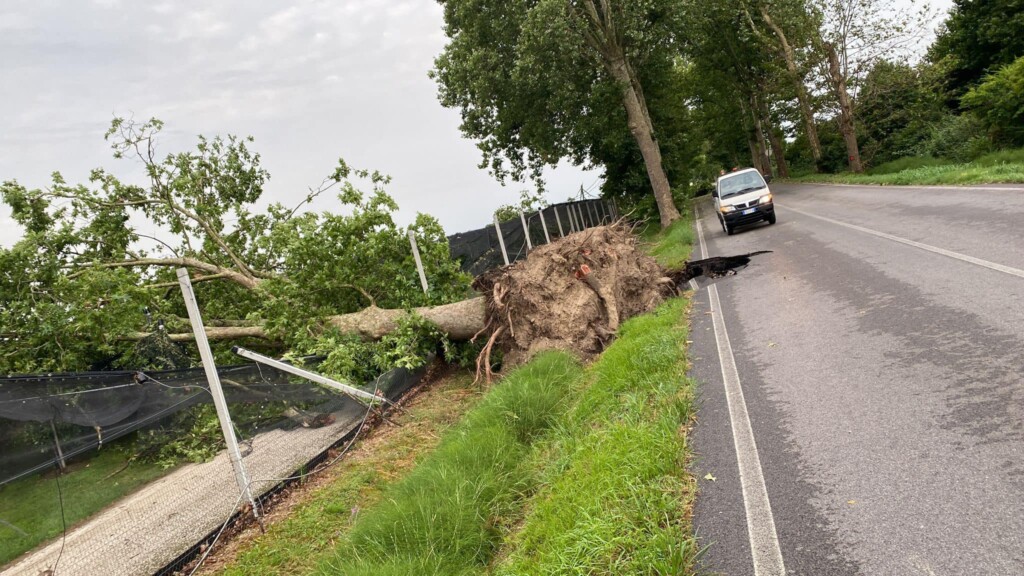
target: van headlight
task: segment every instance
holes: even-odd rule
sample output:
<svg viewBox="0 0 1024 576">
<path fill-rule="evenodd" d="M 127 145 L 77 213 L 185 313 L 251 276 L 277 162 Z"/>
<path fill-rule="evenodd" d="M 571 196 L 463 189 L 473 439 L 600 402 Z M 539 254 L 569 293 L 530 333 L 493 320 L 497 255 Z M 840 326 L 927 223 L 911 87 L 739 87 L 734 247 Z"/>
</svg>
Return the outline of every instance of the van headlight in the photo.
<svg viewBox="0 0 1024 576">
<path fill-rule="evenodd" d="M 771 193 L 766 194 L 760 197 L 758 203 L 761 204 L 766 204 L 771 203 L 773 198 Z"/>
<path fill-rule="evenodd" d="M 730 205 L 722 205 L 720 209 L 721 213 L 727 213 L 735 211 L 735 207 Z"/>
</svg>

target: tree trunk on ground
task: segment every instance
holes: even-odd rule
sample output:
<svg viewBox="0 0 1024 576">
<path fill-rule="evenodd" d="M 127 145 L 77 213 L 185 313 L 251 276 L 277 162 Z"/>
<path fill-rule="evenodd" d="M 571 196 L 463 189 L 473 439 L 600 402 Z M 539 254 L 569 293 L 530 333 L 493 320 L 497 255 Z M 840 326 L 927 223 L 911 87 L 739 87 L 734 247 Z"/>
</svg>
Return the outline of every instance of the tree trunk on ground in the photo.
<svg viewBox="0 0 1024 576">
<path fill-rule="evenodd" d="M 850 170 L 855 173 L 863 172 L 856 132 L 852 101 L 848 92 L 845 78 L 841 71 L 838 55 L 833 44 L 825 42 L 824 47 L 828 60 L 829 79 L 836 94 L 840 107 L 840 118 L 839 125 L 847 150 Z"/>
<path fill-rule="evenodd" d="M 786 178 L 789 176 L 788 165 L 785 158 L 783 142 L 778 133 L 771 118 L 770 110 L 764 97 L 758 98 L 755 96 L 760 114 L 760 117 L 763 128 L 767 133 L 773 156 L 776 162 L 777 173 L 779 177 Z"/>
<path fill-rule="evenodd" d="M 810 98 L 805 85 L 796 66 L 795 53 L 781 27 L 776 24 L 769 14 L 767 6 L 762 4 L 760 10 L 762 18 L 773 31 L 779 40 L 789 76 L 793 83 L 811 150 L 815 165 L 815 171 L 820 169 L 822 158 L 822 151 L 810 102 Z"/>
<path fill-rule="evenodd" d="M 621 85 L 623 103 L 627 116 L 628 127 L 641 152 L 659 211 L 661 227 L 664 228 L 681 217 L 672 197 L 671 187 L 664 170 L 660 148 L 654 136 L 654 131 L 643 93 L 642 86 L 627 58 L 622 43 L 622 39 L 617 31 L 607 2 L 601 2 L 600 7 L 592 0 L 582 0 L 579 7 L 574 9 L 585 24 L 583 35 L 586 41 L 600 56 L 608 73 Z"/>
<path fill-rule="evenodd" d="M 486 304 L 483 296 L 445 305 L 416 308 L 413 312 L 434 323 L 452 339 L 462 341 L 470 339 L 485 327 L 486 315 Z M 373 306 L 358 312 L 330 317 L 328 321 L 333 326 L 344 332 L 355 333 L 366 339 L 376 340 L 397 329 L 399 320 L 407 316 L 408 312 L 401 309 L 383 309 Z"/>
</svg>

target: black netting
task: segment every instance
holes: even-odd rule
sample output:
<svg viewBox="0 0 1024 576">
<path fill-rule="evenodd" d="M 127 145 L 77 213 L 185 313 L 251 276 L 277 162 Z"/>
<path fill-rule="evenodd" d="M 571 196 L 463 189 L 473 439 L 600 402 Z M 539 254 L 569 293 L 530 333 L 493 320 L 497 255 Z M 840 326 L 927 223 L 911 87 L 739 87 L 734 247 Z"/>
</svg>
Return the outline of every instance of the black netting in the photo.
<svg viewBox="0 0 1024 576">
<path fill-rule="evenodd" d="M 114 440 L 135 432 L 164 433 L 174 415 L 202 404 L 213 404 L 203 369 L 187 369 L 144 373 L 130 371 L 18 376 L 0 379 L 0 440 L 5 449 L 0 454 L 0 485 L 57 465 L 61 459 L 68 460 L 100 448 Z M 218 370 L 229 406 L 250 406 L 249 414 L 232 416 L 241 436 L 247 436 L 273 425 L 309 425 L 318 415 L 335 411 L 346 398 L 333 391 L 306 382 L 272 368 L 256 365 L 227 366 Z"/>
<path fill-rule="evenodd" d="M 532 212 L 526 216 L 529 239 L 533 246 L 541 245 L 573 232 L 610 222 L 614 216 L 614 209 L 611 204 L 602 200 L 588 200 L 551 205 L 540 212 Z M 460 263 L 462 269 L 475 276 L 505 264 L 498 237 L 493 224 L 483 228 L 448 236 L 451 257 Z M 510 263 L 526 257 L 528 249 L 526 233 L 521 218 L 499 223 Z"/>
</svg>

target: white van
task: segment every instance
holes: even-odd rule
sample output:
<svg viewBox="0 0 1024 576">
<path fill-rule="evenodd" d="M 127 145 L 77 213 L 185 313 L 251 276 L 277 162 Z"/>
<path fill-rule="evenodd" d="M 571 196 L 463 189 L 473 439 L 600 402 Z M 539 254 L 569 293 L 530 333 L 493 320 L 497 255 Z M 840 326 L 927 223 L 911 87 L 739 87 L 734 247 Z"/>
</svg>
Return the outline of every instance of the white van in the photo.
<svg viewBox="0 0 1024 576">
<path fill-rule="evenodd" d="M 757 169 L 750 168 L 722 175 L 717 180 L 716 187 L 713 193 L 715 208 L 724 231 L 731 236 L 734 232 L 735 228 L 764 220 L 771 224 L 776 222 L 772 195 L 765 180 Z"/>
</svg>

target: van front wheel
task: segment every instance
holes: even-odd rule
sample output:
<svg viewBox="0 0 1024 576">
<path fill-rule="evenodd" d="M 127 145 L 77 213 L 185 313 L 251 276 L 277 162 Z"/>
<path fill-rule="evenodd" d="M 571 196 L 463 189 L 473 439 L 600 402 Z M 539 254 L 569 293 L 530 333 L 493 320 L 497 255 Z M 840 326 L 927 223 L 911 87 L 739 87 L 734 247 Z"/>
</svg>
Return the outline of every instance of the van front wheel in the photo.
<svg viewBox="0 0 1024 576">
<path fill-rule="evenodd" d="M 767 216 L 767 222 L 771 225 L 776 223 L 776 216 L 774 212 Z"/>
</svg>

